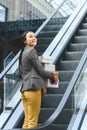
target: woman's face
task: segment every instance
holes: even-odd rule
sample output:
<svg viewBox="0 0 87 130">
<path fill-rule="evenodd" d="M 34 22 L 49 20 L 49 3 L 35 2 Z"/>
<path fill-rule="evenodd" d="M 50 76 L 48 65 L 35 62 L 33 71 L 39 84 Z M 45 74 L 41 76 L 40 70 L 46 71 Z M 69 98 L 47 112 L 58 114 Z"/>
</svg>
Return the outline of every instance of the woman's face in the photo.
<svg viewBox="0 0 87 130">
<path fill-rule="evenodd" d="M 27 45 L 25 46 L 34 47 L 37 45 L 37 39 L 34 33 L 32 32 L 28 32 L 26 35 L 26 40 L 23 42 Z"/>
</svg>

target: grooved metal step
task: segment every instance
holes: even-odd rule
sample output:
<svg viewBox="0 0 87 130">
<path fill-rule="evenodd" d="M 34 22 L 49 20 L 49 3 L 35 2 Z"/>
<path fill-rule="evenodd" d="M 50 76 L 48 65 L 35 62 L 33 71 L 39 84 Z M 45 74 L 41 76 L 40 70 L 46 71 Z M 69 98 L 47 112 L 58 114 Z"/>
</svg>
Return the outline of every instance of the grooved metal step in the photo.
<svg viewBox="0 0 87 130">
<path fill-rule="evenodd" d="M 87 43 L 87 36 L 75 36 L 73 41 L 77 43 Z"/>
<path fill-rule="evenodd" d="M 59 71 L 59 79 L 62 83 L 62 81 L 65 82 L 63 81 L 67 82 L 65 81 L 70 81 L 74 73 L 74 71 Z M 65 77 L 65 75 L 66 75 L 66 76 Z"/>
<path fill-rule="evenodd" d="M 50 94 L 64 94 L 65 91 L 69 83 L 68 81 L 66 82 L 65 82 L 61 81 L 63 82 L 59 81 L 59 87 L 57 88 L 49 88 L 51 87 L 47 88 L 47 93 Z"/>
<path fill-rule="evenodd" d="M 52 37 L 57 36 L 55 35 L 59 32 L 56 30 L 52 31 L 45 31 L 47 32 L 43 31 L 37 36 L 37 38 L 41 37 L 40 38 L 46 37 L 44 38 L 48 37 Z"/>
<path fill-rule="evenodd" d="M 78 30 L 78 33 L 76 33 L 80 36 L 87 36 L 87 29 L 82 29 Z"/>
<path fill-rule="evenodd" d="M 66 60 L 68 59 L 69 60 L 80 60 L 84 52 L 82 51 L 78 52 L 80 51 L 74 51 L 72 52 L 66 52 L 63 57 L 65 61 Z"/>
<path fill-rule="evenodd" d="M 44 108 L 54 108 L 55 109 L 58 105 L 60 103 L 61 99 L 63 96 L 63 94 L 47 94 L 44 96 L 42 96 L 42 103 L 41 107 Z M 68 100 L 68 101 L 65 106 L 65 108 L 71 108 L 72 107 L 73 109 L 74 104 L 73 100 L 72 100 L 74 95 L 72 94 Z M 72 102 L 71 103 L 71 101 L 72 101 Z"/>
<path fill-rule="evenodd" d="M 81 27 L 81 29 L 84 28 L 82 29 L 87 29 L 87 23 L 83 23 Z"/>
<path fill-rule="evenodd" d="M 58 116 L 54 122 L 56 124 L 68 124 L 72 115 L 74 110 L 72 109 L 64 109 L 59 116 L 59 118 Z M 55 108 L 41 108 L 39 119 L 39 123 L 42 123 L 46 121 L 52 114 L 55 110 Z M 42 117 L 43 117 L 43 118 L 42 119 Z"/>
<path fill-rule="evenodd" d="M 70 71 L 71 70 L 75 70 L 79 62 L 79 59 L 78 61 L 74 60 L 75 61 L 60 61 L 58 65 L 57 63 L 57 70 L 66 70 Z"/>
<path fill-rule="evenodd" d="M 47 128 L 42 130 L 66 130 L 67 129 L 67 125 L 63 124 L 52 124 Z"/>
<path fill-rule="evenodd" d="M 70 52 L 73 51 L 80 51 L 78 52 L 82 51 L 86 51 L 85 50 L 87 47 L 87 43 L 83 44 L 85 43 L 79 43 L 81 44 L 77 43 L 73 43 L 69 45 L 71 46 L 68 47 L 68 49 Z"/>
</svg>

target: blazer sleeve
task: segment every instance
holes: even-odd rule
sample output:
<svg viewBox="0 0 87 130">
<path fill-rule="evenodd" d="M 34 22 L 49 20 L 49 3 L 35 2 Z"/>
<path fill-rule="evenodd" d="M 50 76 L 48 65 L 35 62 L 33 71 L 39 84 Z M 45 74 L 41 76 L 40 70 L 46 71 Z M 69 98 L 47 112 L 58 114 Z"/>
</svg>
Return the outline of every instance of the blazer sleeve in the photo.
<svg viewBox="0 0 87 130">
<path fill-rule="evenodd" d="M 29 54 L 29 58 L 30 62 L 34 68 L 37 73 L 43 78 L 45 79 L 46 78 L 52 79 L 52 75 L 50 71 L 48 71 L 44 70 L 44 69 L 40 61 L 39 60 L 37 52 L 35 49 L 32 49 Z"/>
</svg>

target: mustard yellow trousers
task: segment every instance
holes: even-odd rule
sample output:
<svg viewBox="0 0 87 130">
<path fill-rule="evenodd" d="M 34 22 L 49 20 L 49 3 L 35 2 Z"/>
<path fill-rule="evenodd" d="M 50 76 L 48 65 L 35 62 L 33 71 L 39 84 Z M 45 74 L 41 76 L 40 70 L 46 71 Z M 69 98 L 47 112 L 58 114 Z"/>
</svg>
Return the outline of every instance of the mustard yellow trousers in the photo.
<svg viewBox="0 0 87 130">
<path fill-rule="evenodd" d="M 23 105 L 24 111 L 25 116 L 24 121 L 22 128 L 24 129 L 29 128 L 33 128 L 37 127 L 39 114 L 40 113 L 41 101 L 41 90 L 34 90 L 36 91 L 32 90 L 34 91 L 30 90 L 29 91 L 25 91 L 21 93 L 21 97 Z"/>
</svg>

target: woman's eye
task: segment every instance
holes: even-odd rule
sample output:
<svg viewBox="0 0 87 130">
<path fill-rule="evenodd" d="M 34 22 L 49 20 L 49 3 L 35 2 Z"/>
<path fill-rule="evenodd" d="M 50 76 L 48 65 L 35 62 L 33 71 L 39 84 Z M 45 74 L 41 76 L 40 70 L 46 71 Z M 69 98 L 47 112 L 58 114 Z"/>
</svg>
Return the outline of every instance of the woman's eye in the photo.
<svg viewBox="0 0 87 130">
<path fill-rule="evenodd" d="M 33 38 L 33 36 L 29 36 L 29 38 Z"/>
</svg>

